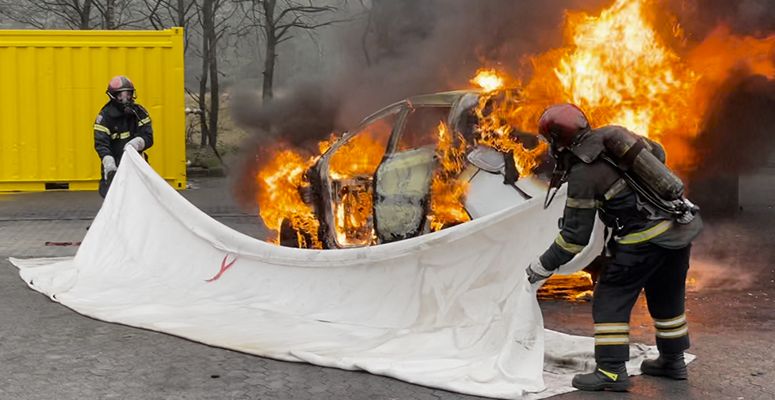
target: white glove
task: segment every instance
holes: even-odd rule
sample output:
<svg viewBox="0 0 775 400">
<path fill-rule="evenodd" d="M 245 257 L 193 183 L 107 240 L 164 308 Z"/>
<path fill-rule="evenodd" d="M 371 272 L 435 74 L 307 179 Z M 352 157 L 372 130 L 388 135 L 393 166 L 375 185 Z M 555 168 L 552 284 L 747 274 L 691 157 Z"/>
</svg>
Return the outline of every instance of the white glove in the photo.
<svg viewBox="0 0 775 400">
<path fill-rule="evenodd" d="M 125 149 L 130 146 L 134 148 L 137 152 L 141 152 L 145 147 L 145 142 L 143 138 L 141 137 L 136 137 L 127 142 L 124 148 Z"/>
<path fill-rule="evenodd" d="M 114 157 L 110 155 L 106 155 L 108 156 L 103 157 L 102 161 L 104 177 L 102 178 L 104 178 L 107 182 L 109 173 L 117 171 L 117 168 Z"/>
<path fill-rule="evenodd" d="M 548 270 L 544 268 L 539 258 L 537 258 L 533 261 L 532 261 L 526 269 L 526 273 L 528 277 L 528 280 L 531 285 L 537 282 L 545 280 L 552 276 L 554 272 Z"/>
</svg>

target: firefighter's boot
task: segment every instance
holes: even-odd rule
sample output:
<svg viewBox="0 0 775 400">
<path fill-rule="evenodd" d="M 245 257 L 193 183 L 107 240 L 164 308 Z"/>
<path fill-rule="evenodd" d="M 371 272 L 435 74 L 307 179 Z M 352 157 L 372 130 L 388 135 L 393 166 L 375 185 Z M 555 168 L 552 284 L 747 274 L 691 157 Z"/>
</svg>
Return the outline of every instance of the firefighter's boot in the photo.
<svg viewBox="0 0 775 400">
<path fill-rule="evenodd" d="M 585 374 L 579 374 L 575 376 L 572 381 L 572 386 L 580 390 L 587 391 L 600 391 L 604 390 L 619 391 L 627 391 L 631 386 L 631 382 L 627 373 L 624 363 L 617 364 L 598 364 L 594 372 Z"/>
<path fill-rule="evenodd" d="M 666 377 L 677 380 L 686 380 L 688 375 L 683 352 L 671 354 L 667 353 L 661 354 L 656 360 L 644 360 L 641 365 L 641 371 L 646 375 Z"/>
</svg>

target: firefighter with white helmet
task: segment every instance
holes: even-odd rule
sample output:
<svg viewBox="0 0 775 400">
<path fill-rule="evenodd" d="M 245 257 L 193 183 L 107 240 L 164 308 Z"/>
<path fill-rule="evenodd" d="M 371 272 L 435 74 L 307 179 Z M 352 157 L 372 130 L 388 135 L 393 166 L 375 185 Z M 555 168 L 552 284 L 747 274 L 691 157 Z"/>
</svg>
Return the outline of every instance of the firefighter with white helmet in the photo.
<svg viewBox="0 0 775 400">
<path fill-rule="evenodd" d="M 531 284 L 549 278 L 557 268 L 569 261 L 588 244 L 597 214 L 612 234 L 606 246 L 612 257 L 600 273 L 594 292 L 593 305 L 596 368 L 593 373 L 575 375 L 572 385 L 581 390 L 604 390 L 627 391 L 631 384 L 624 364 L 629 358 L 629 321 L 631 311 L 641 291 L 645 289 L 649 312 L 654 320 L 659 359 L 643 361 L 641 368 L 644 374 L 680 379 L 688 378 L 683 353 L 689 346 L 688 330 L 684 304 L 686 275 L 689 265 L 691 243 L 703 227 L 696 206 L 683 197 L 683 183 L 664 165 L 665 153 L 660 145 L 618 126 L 591 129 L 583 111 L 573 104 L 557 104 L 546 109 L 539 120 L 539 133 L 548 140 L 556 165 L 545 206 L 551 202 L 550 192 L 567 181 L 567 197 L 560 232 L 549 248 L 528 266 L 526 273 Z"/>
<path fill-rule="evenodd" d="M 125 148 L 130 146 L 140 153 L 150 148 L 153 144 L 153 131 L 150 117 L 148 111 L 143 107 L 135 102 L 136 94 L 134 85 L 126 76 L 120 75 L 112 78 L 109 83 L 106 92 L 110 100 L 102 107 L 94 123 L 94 139 L 95 149 L 102 162 L 102 171 L 99 192 L 104 198 L 120 162 Z"/>
</svg>

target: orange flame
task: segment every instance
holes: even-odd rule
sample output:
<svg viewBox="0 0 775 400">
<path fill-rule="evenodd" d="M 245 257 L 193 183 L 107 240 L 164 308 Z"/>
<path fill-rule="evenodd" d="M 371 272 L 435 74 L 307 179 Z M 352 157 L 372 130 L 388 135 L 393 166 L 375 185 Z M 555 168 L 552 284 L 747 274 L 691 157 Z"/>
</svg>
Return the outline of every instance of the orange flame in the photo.
<svg viewBox="0 0 775 400">
<path fill-rule="evenodd" d="M 617 0 L 595 17 L 584 13 L 569 13 L 566 22 L 566 46 L 531 58 L 535 73 L 520 93 L 526 104 L 509 121 L 519 129 L 536 132 L 538 118 L 545 107 L 554 103 L 571 102 L 580 106 L 587 114 L 593 126 L 621 125 L 637 133 L 667 144 L 670 166 L 686 172 L 696 165 L 695 154 L 689 147 L 690 140 L 699 132 L 707 109 L 717 89 L 736 68 L 747 68 L 754 73 L 775 77 L 775 35 L 762 39 L 732 36 L 725 27 L 718 28 L 703 42 L 682 58 L 679 53 L 684 43 L 680 27 L 676 26 L 669 38 L 661 37 L 648 16 L 659 13 L 654 0 Z"/>
<path fill-rule="evenodd" d="M 479 97 L 478 104 L 474 111 L 478 120 L 477 125 L 478 132 L 477 143 L 489 146 L 505 153 L 513 153 L 516 166 L 521 176 L 531 175 L 533 169 L 539 164 L 539 159 L 548 148 L 548 144 L 540 143 L 536 148 L 526 148 L 520 140 L 511 134 L 521 133 L 531 135 L 527 132 L 517 131 L 522 124 L 525 112 L 530 106 L 524 102 L 522 94 L 515 89 L 510 89 L 505 85 L 519 85 L 519 83 L 505 74 L 494 69 L 478 69 L 474 78 L 469 81 L 481 88 L 483 92 Z"/>
<path fill-rule="evenodd" d="M 477 125 L 478 133 L 477 143 L 487 145 L 505 153 L 512 153 L 514 158 L 517 169 L 521 176 L 526 176 L 531 174 L 534 168 L 538 166 L 541 157 L 548 148 L 548 143 L 539 141 L 537 146 L 533 148 L 527 148 L 515 134 L 531 135 L 531 133 L 519 131 L 515 129 L 527 106 L 518 92 L 510 90 L 503 89 L 480 95 L 478 104 L 475 111 L 478 121 Z"/>
<path fill-rule="evenodd" d="M 505 84 L 505 76 L 494 69 L 479 69 L 476 75 L 470 82 L 482 88 L 486 92 L 491 92 L 503 88 Z"/>
<path fill-rule="evenodd" d="M 690 52 L 687 61 L 692 69 L 701 73 L 704 81 L 721 82 L 728 76 L 730 72 L 738 68 L 747 69 L 752 74 L 763 75 L 771 79 L 775 78 L 775 35 L 760 39 L 748 36 L 744 37 L 732 35 L 727 26 L 721 25 L 712 31 L 704 41 Z"/>
<path fill-rule="evenodd" d="M 390 132 L 390 129 L 385 129 L 379 124 L 386 124 L 378 120 L 375 126 L 371 126 L 369 132 L 361 132 L 337 150 L 330 160 L 330 172 L 333 177 L 338 178 L 353 177 L 361 175 L 373 175 L 380 163 L 385 151 Z"/>
<path fill-rule="evenodd" d="M 438 143 L 436 152 L 439 165 L 434 174 L 431 185 L 431 203 L 429 217 L 432 231 L 437 231 L 446 227 L 469 221 L 470 217 L 463 206 L 463 201 L 468 189 L 468 182 L 456 179 L 465 167 L 466 142 L 460 133 L 453 134 L 442 120 L 438 126 Z"/>
<path fill-rule="evenodd" d="M 293 150 L 284 149 L 274 153 L 272 157 L 260 168 L 256 178 L 258 183 L 257 198 L 260 214 L 267 227 L 279 233 L 283 220 L 287 220 L 296 231 L 308 233 L 313 238 L 311 243 L 306 243 L 307 247 L 321 248 L 321 245 L 317 239 L 317 231 L 319 223 L 315 217 L 312 208 L 303 201 L 300 191 L 309 186 L 304 179 L 304 173 L 314 162 L 316 158 L 305 158 Z M 279 243 L 279 238 L 269 238 L 271 242 Z"/>
<path fill-rule="evenodd" d="M 337 150 L 330 159 L 329 170 L 329 175 L 333 183 L 335 234 L 339 243 L 346 246 L 371 244 L 374 240 L 373 217 L 373 190 L 372 179 L 383 157 L 389 137 L 390 130 L 384 122 L 377 121 L 371 126 L 369 131 L 360 132 Z"/>
</svg>

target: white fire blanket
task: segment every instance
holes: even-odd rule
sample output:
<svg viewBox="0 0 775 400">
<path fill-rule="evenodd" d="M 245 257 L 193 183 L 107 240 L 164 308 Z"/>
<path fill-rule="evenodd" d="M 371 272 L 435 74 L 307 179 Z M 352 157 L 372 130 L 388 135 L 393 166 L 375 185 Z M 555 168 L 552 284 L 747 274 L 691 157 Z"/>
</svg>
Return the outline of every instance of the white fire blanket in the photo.
<svg viewBox="0 0 775 400">
<path fill-rule="evenodd" d="M 321 251 L 279 247 L 241 234 L 214 220 L 181 197 L 132 150 L 127 150 L 107 197 L 74 258 L 11 260 L 20 270 L 21 278 L 32 288 L 78 312 L 94 318 L 167 333 L 211 345 L 272 358 L 384 375 L 414 383 L 463 393 L 499 398 L 541 398 L 573 390 L 570 386 L 571 375 L 593 367 L 593 339 L 545 330 L 534 288 L 527 283 L 524 268 L 553 240 L 565 198 L 562 192 L 547 211 L 543 209 L 542 198 L 446 230 L 398 242 L 365 248 Z M 635 373 L 643 356 L 656 350 L 645 346 L 632 346 L 631 372 Z M 588 258 L 601 249 L 598 236 L 583 256 Z"/>
</svg>

